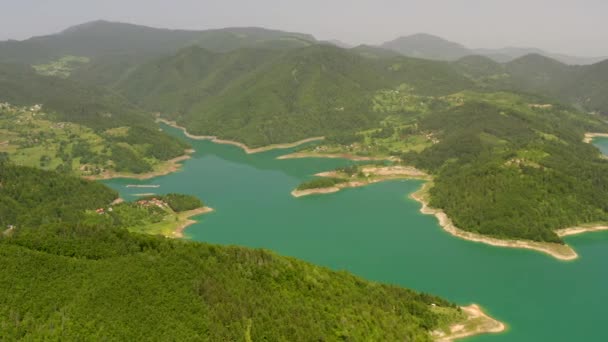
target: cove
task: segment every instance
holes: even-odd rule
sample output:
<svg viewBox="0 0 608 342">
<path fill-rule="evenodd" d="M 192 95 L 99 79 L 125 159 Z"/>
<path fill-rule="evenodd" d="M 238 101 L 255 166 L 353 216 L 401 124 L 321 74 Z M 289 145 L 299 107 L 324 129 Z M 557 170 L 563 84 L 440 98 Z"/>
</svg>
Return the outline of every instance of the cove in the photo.
<svg viewBox="0 0 608 342">
<path fill-rule="evenodd" d="M 188 139 L 196 151 L 179 172 L 147 180 L 116 179 L 103 182 L 120 192 L 124 199 L 131 200 L 143 189 L 127 188 L 128 184 L 160 185 L 142 192 L 163 193 L 176 192 L 196 195 L 217 211 L 198 218 L 199 222 L 186 230 L 186 236 L 193 240 L 221 244 L 263 248 L 338 270 L 346 270 L 371 280 L 394 284 L 440 295 L 461 305 L 475 302 L 484 307 L 490 315 L 508 324 L 510 330 L 500 335 L 481 335 L 468 341 L 608 341 L 608 330 L 603 327 L 608 299 L 608 270 L 605 263 L 608 258 L 608 231 L 568 237 L 567 241 L 579 254 L 579 259 L 569 262 L 558 261 L 551 257 L 534 251 L 494 247 L 458 239 L 443 231 L 434 217 L 419 213 L 420 204 L 407 197 L 421 186 L 422 182 L 413 180 L 384 182 L 361 188 L 346 189 L 334 194 L 294 198 L 289 194 L 299 183 L 317 173 L 353 163 L 347 160 L 331 159 L 298 159 L 276 160 L 278 156 L 289 153 L 294 150 L 275 150 L 257 154 L 247 154 L 238 147 Z M 604 152 L 608 152 L 608 139 L 596 139 L 596 143 Z M 172 135 L 187 139 L 180 130 L 163 126 Z"/>
</svg>

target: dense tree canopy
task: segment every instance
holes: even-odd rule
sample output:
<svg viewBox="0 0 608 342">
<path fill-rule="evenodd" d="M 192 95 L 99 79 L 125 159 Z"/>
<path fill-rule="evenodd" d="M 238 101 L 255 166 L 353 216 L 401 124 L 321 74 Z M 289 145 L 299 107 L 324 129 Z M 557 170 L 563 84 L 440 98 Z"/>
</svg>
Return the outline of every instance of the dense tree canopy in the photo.
<svg viewBox="0 0 608 342">
<path fill-rule="evenodd" d="M 161 208 L 128 203 L 119 204 L 108 210 L 110 202 L 117 194 L 101 184 L 34 169 L 3 164 L 0 170 L 0 218 L 4 232 L 0 232 L 0 339 L 123 340 L 278 340 L 307 341 L 312 337 L 321 340 L 430 340 L 429 332 L 464 318 L 461 312 L 452 304 L 440 298 L 400 288 L 368 282 L 344 272 L 335 272 L 290 258 L 281 257 L 269 252 L 236 247 L 223 247 L 130 233 L 125 228 L 142 221 L 148 222 L 163 212 Z M 200 201 L 189 196 L 171 194 L 161 197 L 178 212 L 200 206 Z"/>
</svg>

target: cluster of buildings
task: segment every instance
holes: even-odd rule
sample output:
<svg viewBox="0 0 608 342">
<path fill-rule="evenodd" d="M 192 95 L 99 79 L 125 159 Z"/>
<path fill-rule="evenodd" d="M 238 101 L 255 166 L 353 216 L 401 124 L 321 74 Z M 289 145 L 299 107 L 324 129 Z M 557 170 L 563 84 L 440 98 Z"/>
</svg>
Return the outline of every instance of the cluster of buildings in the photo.
<svg viewBox="0 0 608 342">
<path fill-rule="evenodd" d="M 106 214 L 106 212 L 112 212 L 114 208 L 110 207 L 106 210 L 105 208 L 100 208 L 96 210 L 96 213 L 100 215 Z"/>
<path fill-rule="evenodd" d="M 168 208 L 168 204 L 165 202 L 156 198 L 152 198 L 150 199 L 143 199 L 136 202 L 139 205 L 145 207 L 156 206 L 162 209 Z"/>
</svg>

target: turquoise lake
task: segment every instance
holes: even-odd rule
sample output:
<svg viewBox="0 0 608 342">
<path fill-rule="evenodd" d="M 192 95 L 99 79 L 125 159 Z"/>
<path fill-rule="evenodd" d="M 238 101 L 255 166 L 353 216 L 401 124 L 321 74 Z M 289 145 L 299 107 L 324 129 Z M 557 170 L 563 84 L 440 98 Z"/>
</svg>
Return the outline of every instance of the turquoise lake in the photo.
<svg viewBox="0 0 608 342">
<path fill-rule="evenodd" d="M 275 158 L 290 151 L 285 149 L 249 155 L 237 147 L 204 141 L 188 140 L 196 150 L 193 158 L 184 162 L 181 172 L 143 181 L 121 179 L 104 182 L 132 201 L 136 193 L 147 192 L 165 193 L 174 192 L 196 195 L 217 211 L 200 217 L 185 233 L 189 239 L 212 243 L 263 248 L 338 270 L 347 270 L 366 279 L 399 285 L 439 295 L 462 305 L 478 302 L 492 316 L 506 323 L 509 327 L 507 332 L 495 335 L 481 335 L 467 341 L 608 341 L 608 330 L 603 327 L 608 307 L 608 232 L 591 233 L 567 238 L 567 242 L 575 248 L 581 258 L 571 262 L 562 262 L 544 254 L 532 251 L 494 247 L 462 240 L 445 233 L 439 226 L 434 216 L 419 213 L 420 204 L 407 196 L 421 187 L 422 182 L 413 180 L 384 182 L 361 188 L 349 189 L 333 194 L 294 198 L 289 194 L 299 183 L 316 173 L 352 163 L 346 160 L 326 159 L 303 159 L 279 160 Z M 127 184 L 159 184 L 159 189 L 126 188 Z M 597 139 L 595 143 L 608 154 L 608 139 Z M 171 134 L 186 139 L 180 130 L 164 127 Z"/>
</svg>

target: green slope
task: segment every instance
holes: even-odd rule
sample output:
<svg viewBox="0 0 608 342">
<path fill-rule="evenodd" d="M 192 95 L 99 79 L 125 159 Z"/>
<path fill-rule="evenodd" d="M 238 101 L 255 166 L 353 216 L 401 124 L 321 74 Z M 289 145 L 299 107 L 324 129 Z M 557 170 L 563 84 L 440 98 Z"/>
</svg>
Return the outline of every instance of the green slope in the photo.
<svg viewBox="0 0 608 342">
<path fill-rule="evenodd" d="M 86 156 L 98 159 L 96 163 L 99 167 L 140 173 L 152 170 L 154 164 L 174 158 L 183 154 L 188 145 L 159 131 L 151 115 L 143 111 L 118 94 L 100 87 L 90 86 L 72 80 L 38 75 L 30 67 L 8 64 L 0 64 L 0 102 L 8 102 L 13 108 L 0 110 L 3 131 L 1 136 L 8 135 L 9 144 L 28 149 L 32 144 L 23 142 L 31 139 L 41 146 L 48 143 L 52 145 L 76 143 L 80 141 L 91 146 L 104 145 L 99 148 L 110 152 L 104 153 L 85 152 Z M 50 131 L 46 119 L 56 123 L 68 121 L 89 128 L 91 132 L 80 130 L 73 132 L 57 125 Z M 71 170 L 72 161 L 78 155 L 61 153 L 67 169 Z M 43 105 L 39 113 L 29 113 L 18 105 L 28 107 L 37 104 Z M 31 127 L 22 127 L 20 120 L 23 116 L 32 121 Z M 57 138 L 64 133 L 69 137 L 61 144 Z M 47 146 L 49 154 L 54 149 Z M 105 143 L 98 142 L 101 138 L 105 139 Z M 113 163 L 107 164 L 108 159 Z M 14 124 L 11 120 L 18 120 Z"/>
<path fill-rule="evenodd" d="M 581 141 L 585 131 L 607 131 L 606 125 L 600 119 L 566 108 L 554 107 L 550 109 L 529 108 L 530 99 L 505 95 L 464 94 L 465 104 L 447 110 L 434 112 L 420 119 L 418 126 L 421 131 L 433 133 L 438 142 L 424 151 L 405 155 L 404 159 L 435 174 L 435 185 L 431 191 L 431 204 L 445 210 L 457 226 L 463 229 L 502 238 L 517 238 L 541 241 L 562 242 L 552 231 L 580 224 L 607 221 L 608 162 L 600 157 L 596 148 Z"/>
<path fill-rule="evenodd" d="M 106 207 L 117 194 L 100 184 L 43 171 L 0 163 L 0 269 L 0 339 L 5 340 L 98 340 L 279 340 L 302 341 L 313 339 L 330 340 L 430 340 L 430 330 L 442 329 L 465 318 L 455 306 L 440 298 L 395 287 L 368 282 L 344 272 L 337 272 L 265 251 L 234 247 L 223 247 L 130 233 L 124 227 L 137 221 L 148 222 L 159 209 L 138 208 L 136 204 L 121 204 L 101 216 L 92 210 Z M 173 194 L 169 202 L 187 209 L 199 201 Z M 5 230 L 8 225 L 17 227 Z"/>
<path fill-rule="evenodd" d="M 40 63 L 59 58 L 66 55 L 83 56 L 92 58 L 115 55 L 134 55 L 140 58 L 158 57 L 191 45 L 197 45 L 213 51 L 224 52 L 245 47 L 257 47 L 283 49 L 306 46 L 316 40 L 311 35 L 252 27 L 218 29 L 214 30 L 179 30 L 161 29 L 124 23 L 103 21 L 94 21 L 69 28 L 57 34 L 33 38 L 23 41 L 12 41 L 0 42 L 0 62 Z"/>
<path fill-rule="evenodd" d="M 317 45 L 284 52 L 245 49 L 223 54 L 217 54 L 198 48 L 184 49 L 176 55 L 152 62 L 138 68 L 115 88 L 130 99 L 152 111 L 160 111 L 184 125 L 194 134 L 216 135 L 222 138 L 238 140 L 252 146 L 260 146 L 276 143 L 289 142 L 313 136 L 325 135 L 329 137 L 348 134 L 362 128 L 374 126 L 384 117 L 371 109 L 373 95 L 380 89 L 393 88 L 402 83 L 409 83 L 421 94 L 443 95 L 472 87 L 474 83 L 445 63 L 401 57 L 377 60 L 365 58 L 354 52 L 327 45 Z"/>
<path fill-rule="evenodd" d="M 378 58 L 395 58 L 401 55 L 397 52 L 392 50 L 384 49 L 379 47 L 368 45 L 360 45 L 349 49 L 350 51 L 355 52 L 359 54 L 364 57 L 377 59 Z"/>
<path fill-rule="evenodd" d="M 457 43 L 451 42 L 436 36 L 421 33 L 403 37 L 400 37 L 396 39 L 385 43 L 380 46 L 382 48 L 395 51 L 403 55 L 411 57 L 422 58 L 436 60 L 454 60 L 474 53 L 462 45 Z"/>
<path fill-rule="evenodd" d="M 583 110 L 608 113 L 608 105 L 605 94 L 608 89 L 608 61 L 601 62 L 590 65 L 577 66 L 567 65 L 550 58 L 535 54 L 530 54 L 501 65 L 481 60 L 481 57 L 468 57 L 454 63 L 457 68 L 476 79 L 483 86 L 489 89 L 525 92 L 542 95 L 568 105 L 574 105 Z"/>
<path fill-rule="evenodd" d="M 345 143 L 327 142 L 322 146 L 304 148 L 304 152 L 314 155 L 319 153 L 346 154 L 364 157 L 401 157 L 402 163 L 424 169 L 435 178 L 430 193 L 431 206 L 444 210 L 458 227 L 464 230 L 505 239 L 522 239 L 563 243 L 554 230 L 585 224 L 595 224 L 608 221 L 607 201 L 608 179 L 608 163 L 595 147 L 582 141 L 585 132 L 607 132 L 608 126 L 600 116 L 587 114 L 570 107 L 548 102 L 543 97 L 502 92 L 486 93 L 467 91 L 444 96 L 420 96 L 404 85 L 396 89 L 378 92 L 374 99 L 374 110 L 386 117 L 375 128 L 357 131 L 353 139 Z"/>
</svg>

